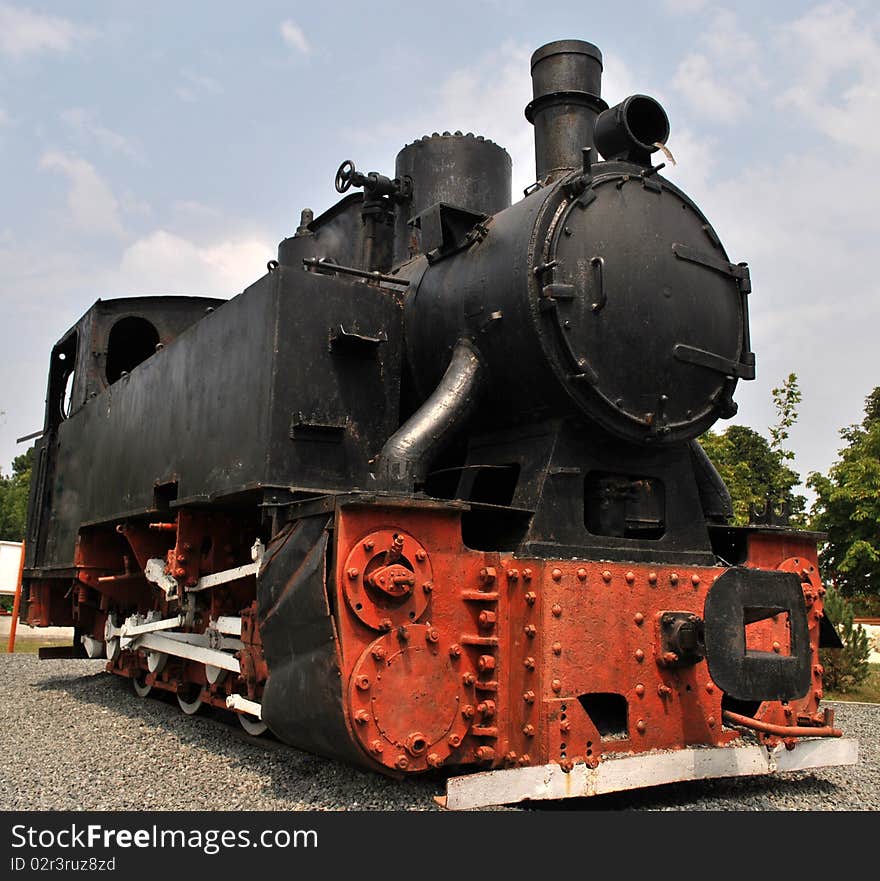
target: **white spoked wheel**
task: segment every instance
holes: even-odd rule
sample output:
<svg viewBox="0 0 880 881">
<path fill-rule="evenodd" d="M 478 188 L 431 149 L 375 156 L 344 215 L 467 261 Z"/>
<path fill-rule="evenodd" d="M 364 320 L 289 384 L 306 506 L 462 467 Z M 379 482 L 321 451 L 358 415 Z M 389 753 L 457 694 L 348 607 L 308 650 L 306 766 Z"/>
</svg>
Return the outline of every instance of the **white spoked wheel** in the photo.
<svg viewBox="0 0 880 881">
<path fill-rule="evenodd" d="M 132 677 L 131 682 L 136 695 L 141 698 L 145 698 L 152 692 L 152 686 L 146 682 L 146 678 L 145 674 L 141 673 L 136 676 Z"/>
<path fill-rule="evenodd" d="M 177 693 L 177 700 L 181 710 L 188 715 L 193 715 L 197 713 L 202 706 L 201 687 L 195 684 L 189 684 L 182 687 Z"/>
<path fill-rule="evenodd" d="M 210 665 L 205 665 L 205 672 L 206 678 L 209 684 L 214 684 L 222 682 L 225 678 L 228 671 L 226 669 Z"/>
<path fill-rule="evenodd" d="M 252 736 L 257 737 L 263 734 L 267 731 L 267 726 L 265 722 L 252 716 L 237 712 L 238 720 L 245 732 Z"/>
<path fill-rule="evenodd" d="M 149 651 L 147 654 L 147 664 L 148 670 L 152 673 L 160 673 L 164 668 L 168 659 L 168 655 L 161 652 Z"/>
</svg>

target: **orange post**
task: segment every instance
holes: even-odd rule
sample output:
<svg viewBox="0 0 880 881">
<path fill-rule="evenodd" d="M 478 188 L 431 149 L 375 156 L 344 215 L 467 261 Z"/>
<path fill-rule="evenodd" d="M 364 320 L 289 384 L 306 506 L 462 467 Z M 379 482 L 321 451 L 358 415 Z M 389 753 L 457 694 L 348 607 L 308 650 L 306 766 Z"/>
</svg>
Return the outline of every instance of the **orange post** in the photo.
<svg viewBox="0 0 880 881">
<path fill-rule="evenodd" d="M 21 553 L 21 558 L 13 606 L 7 653 L 14 653 L 15 638 L 20 607 L 22 588 L 23 571 L 25 559 L 25 542 L 22 540 Z"/>
</svg>

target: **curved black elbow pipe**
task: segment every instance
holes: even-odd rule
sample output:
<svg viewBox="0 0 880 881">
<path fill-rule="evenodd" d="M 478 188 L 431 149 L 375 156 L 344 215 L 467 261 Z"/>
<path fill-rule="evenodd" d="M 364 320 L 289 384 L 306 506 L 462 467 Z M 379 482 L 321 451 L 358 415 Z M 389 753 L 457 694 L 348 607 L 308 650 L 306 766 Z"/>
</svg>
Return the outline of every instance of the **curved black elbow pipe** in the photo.
<svg viewBox="0 0 880 881">
<path fill-rule="evenodd" d="M 733 507 L 731 495 L 720 475 L 697 439 L 689 442 L 700 501 L 707 520 L 715 523 L 726 524 L 733 516 Z"/>
<path fill-rule="evenodd" d="M 470 339 L 462 338 L 455 345 L 450 363 L 437 387 L 421 406 L 386 442 L 377 458 L 376 477 L 382 486 L 410 491 L 424 483 L 431 462 L 447 443 L 452 436 L 467 420 L 475 408 L 483 383 L 484 370 L 480 354 Z"/>
</svg>

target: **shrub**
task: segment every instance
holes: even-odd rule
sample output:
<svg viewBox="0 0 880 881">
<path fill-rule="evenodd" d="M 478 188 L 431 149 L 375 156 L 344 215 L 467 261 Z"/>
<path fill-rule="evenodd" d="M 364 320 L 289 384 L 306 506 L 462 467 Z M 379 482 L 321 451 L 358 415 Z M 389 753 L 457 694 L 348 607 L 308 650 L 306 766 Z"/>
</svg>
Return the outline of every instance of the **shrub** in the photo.
<svg viewBox="0 0 880 881">
<path fill-rule="evenodd" d="M 863 683 L 869 674 L 869 664 L 870 648 L 867 633 L 860 625 L 854 623 L 854 614 L 851 604 L 832 587 L 829 587 L 824 599 L 825 614 L 835 626 L 843 644 L 843 649 L 822 649 L 819 657 L 824 668 L 823 683 L 825 689 L 845 693 Z"/>
</svg>

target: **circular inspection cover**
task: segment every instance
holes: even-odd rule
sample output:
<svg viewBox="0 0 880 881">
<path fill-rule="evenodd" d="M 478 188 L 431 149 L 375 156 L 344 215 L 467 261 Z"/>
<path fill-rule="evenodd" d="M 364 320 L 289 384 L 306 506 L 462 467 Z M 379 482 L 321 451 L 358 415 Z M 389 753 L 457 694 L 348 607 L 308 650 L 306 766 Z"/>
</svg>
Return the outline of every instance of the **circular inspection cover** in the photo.
<svg viewBox="0 0 880 881">
<path fill-rule="evenodd" d="M 408 625 L 378 638 L 364 653 L 354 668 L 349 689 L 352 725 L 365 750 L 379 762 L 397 770 L 421 770 L 444 763 L 461 742 L 470 724 L 462 713 L 462 707 L 471 701 L 472 686 L 464 684 L 463 676 L 468 665 L 464 658 L 450 654 L 451 642 L 440 638 L 438 631 L 429 625 Z"/>
</svg>

